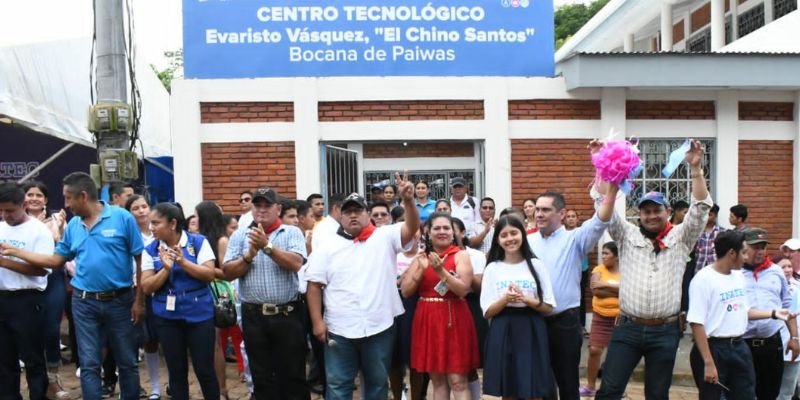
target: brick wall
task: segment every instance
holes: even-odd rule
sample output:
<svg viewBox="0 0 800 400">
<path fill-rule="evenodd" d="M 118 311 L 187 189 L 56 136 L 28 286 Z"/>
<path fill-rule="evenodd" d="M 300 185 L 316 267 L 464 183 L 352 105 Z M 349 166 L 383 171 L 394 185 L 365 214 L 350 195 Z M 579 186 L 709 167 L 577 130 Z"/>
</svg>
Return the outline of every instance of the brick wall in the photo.
<svg viewBox="0 0 800 400">
<path fill-rule="evenodd" d="M 282 196 L 295 199 L 296 193 L 295 151 L 294 142 L 282 142 L 209 143 L 201 143 L 203 195 L 203 199 L 218 202 L 227 213 L 239 214 L 239 193 L 244 190 L 251 190 L 260 186 L 271 186 Z"/>
<path fill-rule="evenodd" d="M 404 147 L 403 143 L 397 142 L 383 142 L 381 143 L 367 143 L 363 145 L 364 158 L 368 159 L 385 158 L 402 158 L 425 157 L 472 157 L 474 154 L 474 146 L 472 142 L 424 143 L 408 143 Z"/>
<path fill-rule="evenodd" d="M 713 101 L 648 101 L 630 100 L 626 102 L 626 118 L 630 120 L 648 120 L 652 119 L 673 120 L 711 120 L 715 119 L 715 106 Z"/>
<path fill-rule="evenodd" d="M 684 26 L 685 22 L 682 18 L 678 23 L 673 26 L 673 43 L 677 43 L 684 39 Z"/>
<path fill-rule="evenodd" d="M 320 122 L 361 121 L 437 120 L 480 120 L 484 118 L 484 108 L 482 100 L 434 100 L 430 101 L 359 101 L 319 102 L 318 107 L 318 118 Z"/>
<path fill-rule="evenodd" d="M 294 104 L 291 102 L 207 102 L 201 104 L 201 123 L 226 123 L 249 122 L 294 122 Z"/>
<path fill-rule="evenodd" d="M 762 227 L 768 230 L 771 243 L 769 247 L 771 255 L 778 250 L 780 245 L 792 235 L 793 200 L 793 145 L 792 141 L 779 141 L 759 140 L 757 141 L 739 141 L 739 202 L 747 206 L 749 214 L 747 224 L 751 226 Z M 732 205 L 720 205 L 728 208 Z"/>
<path fill-rule="evenodd" d="M 739 102 L 738 108 L 739 112 L 739 120 L 783 121 L 794 121 L 794 102 Z"/>
<path fill-rule="evenodd" d="M 590 120 L 599 120 L 601 116 L 600 105 L 600 100 L 588 100 L 532 99 L 530 100 L 511 100 L 508 104 L 508 114 L 509 120 L 567 120 L 571 119 Z"/>
<path fill-rule="evenodd" d="M 690 17 L 691 25 L 691 32 L 693 33 L 707 24 L 710 23 L 710 17 L 711 7 L 709 2 L 703 6 L 693 12 Z"/>
</svg>

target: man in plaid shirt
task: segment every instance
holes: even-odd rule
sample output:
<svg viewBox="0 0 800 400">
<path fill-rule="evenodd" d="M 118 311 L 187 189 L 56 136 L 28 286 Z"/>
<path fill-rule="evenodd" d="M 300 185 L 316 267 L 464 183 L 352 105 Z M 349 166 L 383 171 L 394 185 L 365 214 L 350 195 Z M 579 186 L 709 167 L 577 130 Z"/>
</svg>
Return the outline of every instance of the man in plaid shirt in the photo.
<svg viewBox="0 0 800 400">
<path fill-rule="evenodd" d="M 692 199 L 690 207 L 683 222 L 674 227 L 669 223 L 670 209 L 664 194 L 656 192 L 646 193 L 639 201 L 639 226 L 626 221 L 624 217 L 615 213 L 609 226 L 609 234 L 619 247 L 620 283 L 619 295 L 621 312 L 618 324 L 613 332 L 603 373 L 602 385 L 595 398 L 599 400 L 621 399 L 631 374 L 641 358 L 645 357 L 645 396 L 648 400 L 668 399 L 676 353 L 681 333 L 679 329 L 679 317 L 681 298 L 681 285 L 687 258 L 706 222 L 712 203 L 701 168 L 704 151 L 699 141 L 692 141 L 692 145 L 685 158 L 690 168 L 692 179 Z M 608 195 L 615 195 L 615 188 L 611 188 Z"/>
<path fill-rule="evenodd" d="M 696 258 L 696 262 L 694 268 L 695 273 L 707 265 L 713 264 L 716 260 L 714 242 L 718 235 L 725 230 L 717 224 L 717 217 L 719 209 L 718 205 L 714 204 L 709 212 L 705 229 L 699 236 L 695 250 Z"/>
</svg>

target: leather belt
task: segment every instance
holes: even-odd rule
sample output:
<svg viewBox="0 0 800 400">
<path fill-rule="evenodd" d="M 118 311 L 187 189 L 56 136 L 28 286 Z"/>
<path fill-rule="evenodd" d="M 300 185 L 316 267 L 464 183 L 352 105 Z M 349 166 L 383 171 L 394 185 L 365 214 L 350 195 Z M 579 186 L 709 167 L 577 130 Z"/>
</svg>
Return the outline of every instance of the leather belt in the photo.
<svg viewBox="0 0 800 400">
<path fill-rule="evenodd" d="M 634 317 L 626 315 L 620 315 L 620 321 L 626 321 L 641 325 L 648 326 L 662 325 L 678 321 L 679 317 L 678 315 L 671 316 L 663 318 L 657 318 L 649 319 Z"/>
<path fill-rule="evenodd" d="M 709 343 L 735 344 L 743 341 L 743 337 L 708 337 L 707 339 Z"/>
<path fill-rule="evenodd" d="M 767 338 L 748 338 L 744 340 L 752 347 L 762 347 L 768 344 L 775 342 L 780 343 L 781 339 L 780 338 L 780 332 L 779 332 Z"/>
<path fill-rule="evenodd" d="M 101 301 L 108 301 L 121 296 L 131 291 L 131 287 L 128 287 L 115 290 L 100 292 L 89 292 L 77 289 L 74 289 L 74 294 L 78 297 L 82 299 L 93 299 Z"/>
<path fill-rule="evenodd" d="M 297 309 L 299 301 L 296 301 L 278 305 L 265 303 L 266 304 L 247 303 L 243 303 L 242 306 L 247 310 L 258 312 L 262 315 L 267 316 L 272 316 L 280 314 L 287 315 Z"/>
</svg>

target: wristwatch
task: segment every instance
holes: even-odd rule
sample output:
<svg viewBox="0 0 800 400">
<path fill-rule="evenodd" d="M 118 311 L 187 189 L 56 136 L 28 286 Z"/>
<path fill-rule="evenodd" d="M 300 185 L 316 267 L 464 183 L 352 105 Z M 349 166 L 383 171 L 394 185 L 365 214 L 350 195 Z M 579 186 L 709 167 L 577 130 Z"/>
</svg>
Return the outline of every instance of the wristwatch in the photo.
<svg viewBox="0 0 800 400">
<path fill-rule="evenodd" d="M 271 242 L 270 243 L 266 243 L 268 244 L 262 248 L 262 250 L 266 255 L 271 256 L 273 250 L 273 246 Z"/>
</svg>

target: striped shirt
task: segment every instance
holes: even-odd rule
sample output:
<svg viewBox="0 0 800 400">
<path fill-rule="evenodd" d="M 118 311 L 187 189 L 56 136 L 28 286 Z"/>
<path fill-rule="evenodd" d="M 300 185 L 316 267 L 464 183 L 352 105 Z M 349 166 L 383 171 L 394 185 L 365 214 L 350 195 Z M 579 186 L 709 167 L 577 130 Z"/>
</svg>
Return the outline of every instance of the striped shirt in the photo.
<svg viewBox="0 0 800 400">
<path fill-rule="evenodd" d="M 619 293 L 621 314 L 647 319 L 671 317 L 678 314 L 680 310 L 683 274 L 691 251 L 699 235 L 705 227 L 709 211 L 713 204 L 710 194 L 705 200 L 692 199 L 692 203 L 682 224 L 675 226 L 662 241 L 667 246 L 656 255 L 652 241 L 643 236 L 639 227 L 625 220 L 623 216 L 614 213 L 609 228 L 609 234 L 617 244 L 619 249 L 620 286 Z"/>
<path fill-rule="evenodd" d="M 269 256 L 259 250 L 250 267 L 243 276 L 239 278 L 240 298 L 243 303 L 255 303 L 282 304 L 297 300 L 299 291 L 297 274 L 293 271 L 282 268 Z M 284 224 L 270 234 L 269 241 L 275 248 L 296 253 L 300 255 L 305 259 L 307 255 L 305 245 L 305 241 L 302 231 L 297 227 Z M 247 238 L 249 227 L 243 226 L 231 236 L 224 263 L 243 256 L 247 251 L 249 246 Z"/>
</svg>

